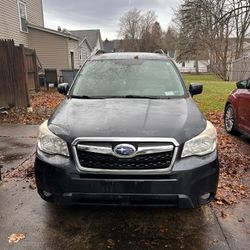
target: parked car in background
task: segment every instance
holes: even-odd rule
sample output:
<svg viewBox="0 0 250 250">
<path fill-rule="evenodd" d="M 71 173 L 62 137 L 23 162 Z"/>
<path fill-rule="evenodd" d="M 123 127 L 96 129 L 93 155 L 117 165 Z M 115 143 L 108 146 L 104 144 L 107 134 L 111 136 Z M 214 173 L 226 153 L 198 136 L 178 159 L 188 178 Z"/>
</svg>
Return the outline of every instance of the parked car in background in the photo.
<svg viewBox="0 0 250 250">
<path fill-rule="evenodd" d="M 217 135 L 215 127 L 208 121 L 204 117 L 191 96 L 202 93 L 202 84 L 193 84 L 187 89 L 179 71 L 171 59 L 164 54 L 148 53 L 111 53 L 93 56 L 89 58 L 79 72 L 71 87 L 65 83 L 58 86 L 59 92 L 67 96 L 51 117 L 41 125 L 40 130 L 35 165 L 35 170 L 38 192 L 45 201 L 66 204 L 75 204 L 148 205 L 175 206 L 183 208 L 192 208 L 210 202 L 216 194 L 219 172 L 217 150 Z"/>
<path fill-rule="evenodd" d="M 236 83 L 237 87 L 229 96 L 227 102 L 225 106 L 224 119 L 225 128 L 228 133 L 234 134 L 239 131 L 240 132 L 250 135 L 250 79 L 246 80 L 242 80 Z"/>
</svg>

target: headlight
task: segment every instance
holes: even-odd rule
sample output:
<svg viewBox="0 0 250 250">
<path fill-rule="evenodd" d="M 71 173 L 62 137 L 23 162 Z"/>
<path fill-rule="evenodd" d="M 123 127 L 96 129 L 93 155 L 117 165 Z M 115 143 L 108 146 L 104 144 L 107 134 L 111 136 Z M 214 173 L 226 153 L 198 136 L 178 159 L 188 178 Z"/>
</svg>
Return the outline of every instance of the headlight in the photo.
<svg viewBox="0 0 250 250">
<path fill-rule="evenodd" d="M 39 128 L 38 144 L 38 148 L 42 151 L 49 154 L 56 154 L 60 155 L 69 156 L 69 153 L 67 144 L 65 141 L 54 134 L 49 130 L 47 125 L 48 121 L 46 120 Z"/>
<path fill-rule="evenodd" d="M 207 121 L 207 125 L 205 130 L 202 133 L 188 141 L 184 144 L 184 146 L 181 157 L 183 158 L 186 157 L 194 155 L 201 156 L 211 153 L 216 149 L 217 145 L 217 133 L 215 128 L 212 124 L 211 122 Z"/>
</svg>

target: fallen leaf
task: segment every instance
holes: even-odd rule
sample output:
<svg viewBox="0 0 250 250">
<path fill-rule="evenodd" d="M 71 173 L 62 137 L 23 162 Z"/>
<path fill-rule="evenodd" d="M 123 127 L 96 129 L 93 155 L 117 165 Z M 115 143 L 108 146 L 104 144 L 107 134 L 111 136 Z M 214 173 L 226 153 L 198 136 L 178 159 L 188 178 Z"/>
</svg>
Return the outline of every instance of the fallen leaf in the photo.
<svg viewBox="0 0 250 250">
<path fill-rule="evenodd" d="M 250 155 L 244 152 L 250 151 L 250 147 L 244 141 L 237 137 L 232 136 L 225 132 L 223 118 L 223 112 L 207 112 L 206 115 L 207 119 L 211 121 L 215 126 L 217 130 L 218 136 L 218 149 L 220 168 L 220 174 L 218 188 L 216 196 L 215 201 L 211 206 L 217 207 L 219 214 L 220 212 L 219 206 L 225 208 L 232 205 L 237 203 L 241 200 L 245 198 L 249 197 L 249 190 L 244 183 L 244 178 L 246 175 L 246 168 L 248 168 L 250 160 Z"/>
<path fill-rule="evenodd" d="M 227 215 L 224 210 L 221 210 L 221 216 L 222 218 L 226 218 L 227 216 Z"/>
<path fill-rule="evenodd" d="M 238 218 L 238 222 L 244 223 L 245 221 L 245 219 L 243 218 L 239 219 Z"/>
<path fill-rule="evenodd" d="M 13 233 L 15 234 L 11 234 L 8 238 L 8 242 L 11 244 L 15 244 L 19 242 L 19 241 L 24 239 L 27 237 L 23 234 L 19 233 Z"/>
<path fill-rule="evenodd" d="M 216 201 L 216 204 L 221 205 L 225 204 L 221 201 Z"/>
<path fill-rule="evenodd" d="M 35 190 L 36 188 L 36 184 L 35 183 L 31 183 L 29 186 L 30 189 Z"/>
<path fill-rule="evenodd" d="M 160 225 L 160 233 L 163 234 L 167 233 L 168 232 L 168 228 L 162 225 Z"/>
</svg>

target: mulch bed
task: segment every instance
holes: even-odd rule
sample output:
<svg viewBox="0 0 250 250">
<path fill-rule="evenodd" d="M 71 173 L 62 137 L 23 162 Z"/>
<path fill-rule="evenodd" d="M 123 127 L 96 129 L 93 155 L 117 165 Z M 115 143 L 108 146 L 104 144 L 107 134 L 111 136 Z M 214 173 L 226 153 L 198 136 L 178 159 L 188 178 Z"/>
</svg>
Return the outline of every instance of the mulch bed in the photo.
<svg viewBox="0 0 250 250">
<path fill-rule="evenodd" d="M 216 126 L 218 134 L 218 147 L 220 166 L 220 176 L 218 188 L 216 198 L 214 203 L 212 203 L 212 206 L 217 209 L 220 207 L 226 208 L 231 205 L 237 203 L 243 199 L 249 197 L 249 188 L 245 185 L 246 181 L 245 179 L 250 169 L 250 144 L 246 143 L 236 136 L 232 136 L 226 133 L 224 129 L 223 118 L 223 114 L 220 112 L 211 112 L 206 114 L 207 118 Z M 221 216 L 225 217 L 226 215 L 221 209 Z"/>
<path fill-rule="evenodd" d="M 19 124 L 41 124 L 44 120 L 48 119 L 53 112 L 54 110 L 60 103 L 64 98 L 64 96 L 60 94 L 55 90 L 52 90 L 48 91 L 42 91 L 33 96 L 31 102 L 32 109 L 33 111 L 32 112 L 28 112 L 26 108 L 12 108 L 12 109 L 1 112 L 0 113 L 0 122 L 4 123 Z"/>
</svg>

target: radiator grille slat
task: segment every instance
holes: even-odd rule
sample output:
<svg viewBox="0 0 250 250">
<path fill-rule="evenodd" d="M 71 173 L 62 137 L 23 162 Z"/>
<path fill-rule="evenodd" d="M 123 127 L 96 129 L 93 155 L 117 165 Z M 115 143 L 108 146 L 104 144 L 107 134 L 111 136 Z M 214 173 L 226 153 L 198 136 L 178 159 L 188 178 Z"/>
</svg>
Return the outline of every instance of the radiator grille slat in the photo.
<svg viewBox="0 0 250 250">
<path fill-rule="evenodd" d="M 173 151 L 168 152 L 158 153 L 143 155 L 139 155 L 132 158 L 128 158 L 124 159 L 112 155 L 89 152 L 77 150 L 78 158 L 81 165 L 86 168 L 106 169 L 125 170 L 133 170 L 162 169 L 167 168 L 170 166 L 173 156 Z"/>
</svg>

